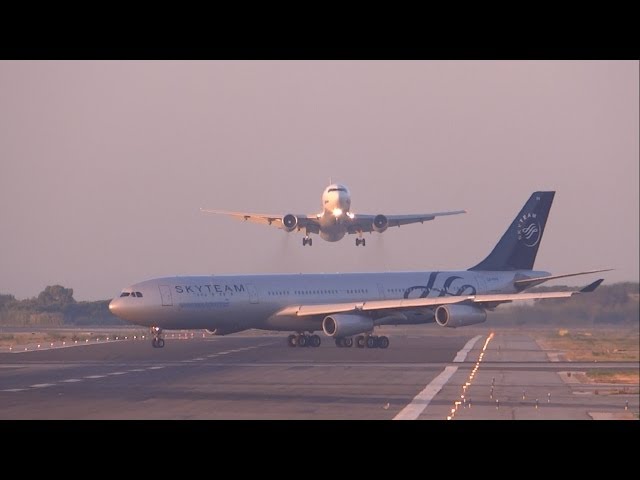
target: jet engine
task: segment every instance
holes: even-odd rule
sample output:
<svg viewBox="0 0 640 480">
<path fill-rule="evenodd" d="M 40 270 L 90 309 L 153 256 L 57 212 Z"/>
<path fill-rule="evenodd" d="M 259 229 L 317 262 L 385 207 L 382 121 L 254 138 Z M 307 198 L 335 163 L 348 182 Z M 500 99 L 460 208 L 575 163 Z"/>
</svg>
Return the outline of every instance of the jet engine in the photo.
<svg viewBox="0 0 640 480">
<path fill-rule="evenodd" d="M 379 214 L 374 217 L 372 225 L 373 230 L 379 233 L 381 233 L 385 231 L 388 227 L 388 220 L 386 216 L 381 214 Z"/>
<path fill-rule="evenodd" d="M 322 327 L 325 334 L 331 337 L 335 337 L 339 338 L 367 332 L 371 331 L 373 328 L 373 321 L 371 318 L 364 316 L 348 314 L 336 314 L 325 317 L 322 323 Z"/>
<path fill-rule="evenodd" d="M 481 308 L 469 305 L 440 305 L 435 311 L 435 320 L 440 326 L 453 328 L 481 323 L 486 320 L 486 311 Z"/>
<path fill-rule="evenodd" d="M 282 218 L 283 229 L 289 232 L 293 231 L 296 227 L 298 223 L 298 220 L 296 216 L 292 214 L 287 214 Z"/>
</svg>

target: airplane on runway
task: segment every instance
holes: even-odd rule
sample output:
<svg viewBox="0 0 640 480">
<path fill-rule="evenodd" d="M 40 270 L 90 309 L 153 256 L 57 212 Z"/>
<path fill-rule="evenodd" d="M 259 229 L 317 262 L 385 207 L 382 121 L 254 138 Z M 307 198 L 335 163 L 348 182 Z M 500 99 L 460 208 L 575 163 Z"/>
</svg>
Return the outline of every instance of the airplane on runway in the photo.
<svg viewBox="0 0 640 480">
<path fill-rule="evenodd" d="M 309 215 L 303 214 L 262 214 L 204 209 L 199 209 L 205 213 L 222 214 L 257 223 L 275 226 L 288 232 L 305 230 L 305 236 L 302 241 L 303 246 L 312 246 L 312 239 L 309 234 L 317 234 L 323 239 L 330 242 L 340 241 L 346 234 L 359 234 L 355 241 L 356 246 L 366 246 L 366 239 L 362 238 L 363 232 L 374 232 L 383 233 L 388 227 L 419 223 L 435 219 L 434 217 L 466 213 L 465 210 L 422 214 L 386 215 L 357 214 L 350 211 L 351 205 L 351 195 L 346 186 L 339 184 L 332 184 L 324 189 L 322 196 L 322 213 Z"/>
<path fill-rule="evenodd" d="M 522 300 L 569 297 L 595 290 L 604 279 L 599 279 L 580 290 L 564 292 L 522 293 L 527 289 L 552 279 L 609 271 L 595 270 L 558 275 L 532 270 L 555 192 L 534 192 L 489 255 L 477 265 L 463 271 L 390 272 L 373 273 L 176 276 L 152 279 L 127 287 L 108 306 L 112 313 L 128 322 L 151 327 L 154 347 L 164 347 L 162 329 L 204 329 L 215 335 L 224 335 L 250 329 L 256 329 L 297 332 L 287 338 L 290 347 L 319 346 L 322 338 L 313 332 L 320 331 L 333 338 L 338 347 L 387 348 L 390 340 L 385 336 L 374 336 L 374 328 L 381 325 L 414 325 L 434 322 L 443 327 L 460 327 L 485 322 L 488 312 L 501 304 Z"/>
</svg>

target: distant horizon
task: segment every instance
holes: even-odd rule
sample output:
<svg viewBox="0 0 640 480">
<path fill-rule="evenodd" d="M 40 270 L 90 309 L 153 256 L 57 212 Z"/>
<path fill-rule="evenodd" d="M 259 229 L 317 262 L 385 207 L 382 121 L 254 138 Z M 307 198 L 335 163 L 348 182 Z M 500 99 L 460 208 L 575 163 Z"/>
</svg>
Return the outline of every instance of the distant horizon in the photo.
<svg viewBox="0 0 640 480">
<path fill-rule="evenodd" d="M 640 281 L 639 61 L 0 61 L 0 215 L 4 235 L 0 258 L 0 292 L 21 299 L 35 298 L 48 284 L 73 288 L 76 301 L 110 300 L 128 285 L 154 277 L 178 275 L 464 270 L 478 263 L 490 252 L 530 194 L 540 189 L 557 191 L 534 269 L 560 274 L 609 268 L 613 271 L 576 278 L 576 286 L 603 277 L 606 284 Z M 303 235 L 201 213 L 200 208 L 280 214 L 308 214 L 320 212 L 320 196 L 330 179 L 351 189 L 353 212 L 376 214 L 424 213 L 466 209 L 467 213 L 387 230 L 384 234 L 365 234 L 366 247 L 355 247 L 353 235 L 333 244 L 314 238 L 313 247 L 301 245 Z"/>
</svg>

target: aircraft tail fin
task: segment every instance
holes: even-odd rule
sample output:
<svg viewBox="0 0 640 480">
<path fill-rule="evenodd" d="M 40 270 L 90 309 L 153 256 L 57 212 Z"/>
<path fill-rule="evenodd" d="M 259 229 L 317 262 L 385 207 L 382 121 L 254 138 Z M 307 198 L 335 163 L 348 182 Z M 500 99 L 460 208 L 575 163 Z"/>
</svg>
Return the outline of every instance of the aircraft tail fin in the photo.
<svg viewBox="0 0 640 480">
<path fill-rule="evenodd" d="M 495 271 L 532 270 L 536 256 L 543 234 L 549 212 L 555 195 L 554 191 L 533 193 L 490 254 L 480 263 L 468 269 L 474 271 Z"/>
</svg>

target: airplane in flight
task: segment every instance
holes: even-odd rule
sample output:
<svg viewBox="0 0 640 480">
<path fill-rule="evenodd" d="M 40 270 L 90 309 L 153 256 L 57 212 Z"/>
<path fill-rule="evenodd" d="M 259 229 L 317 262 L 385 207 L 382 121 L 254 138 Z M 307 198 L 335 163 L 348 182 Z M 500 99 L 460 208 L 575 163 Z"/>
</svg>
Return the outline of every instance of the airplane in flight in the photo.
<svg viewBox="0 0 640 480">
<path fill-rule="evenodd" d="M 346 186 L 334 183 L 326 187 L 322 195 L 322 211 L 317 214 L 264 214 L 215 210 L 200 208 L 201 212 L 228 215 L 242 220 L 274 226 L 288 232 L 305 230 L 305 235 L 302 241 L 303 246 L 312 246 L 312 239 L 309 234 L 317 234 L 323 239 L 330 242 L 340 241 L 346 234 L 359 234 L 355 241 L 356 246 L 366 246 L 366 239 L 362 237 L 365 232 L 376 232 L 381 233 L 391 226 L 399 226 L 414 223 L 423 223 L 439 216 L 462 214 L 466 210 L 420 214 L 392 215 L 376 214 L 378 215 L 351 213 L 351 195 Z"/>
<path fill-rule="evenodd" d="M 128 322 L 151 327 L 154 347 L 164 347 L 163 329 L 204 329 L 214 335 L 223 335 L 253 329 L 296 332 L 288 336 L 288 345 L 292 347 L 319 346 L 322 338 L 314 332 L 319 331 L 334 339 L 337 347 L 386 348 L 390 345 L 388 337 L 374 335 L 375 328 L 382 325 L 414 325 L 434 322 L 443 327 L 460 327 L 485 322 L 488 312 L 503 303 L 524 300 L 567 297 L 595 290 L 604 279 L 599 279 L 578 291 L 524 293 L 526 289 L 554 279 L 601 272 L 610 270 L 595 270 L 558 275 L 532 270 L 555 192 L 542 191 L 533 193 L 489 255 L 477 265 L 462 271 L 389 272 L 371 273 L 226 275 L 182 276 L 156 278 L 131 285 L 109 304 L 110 312 Z"/>
</svg>

